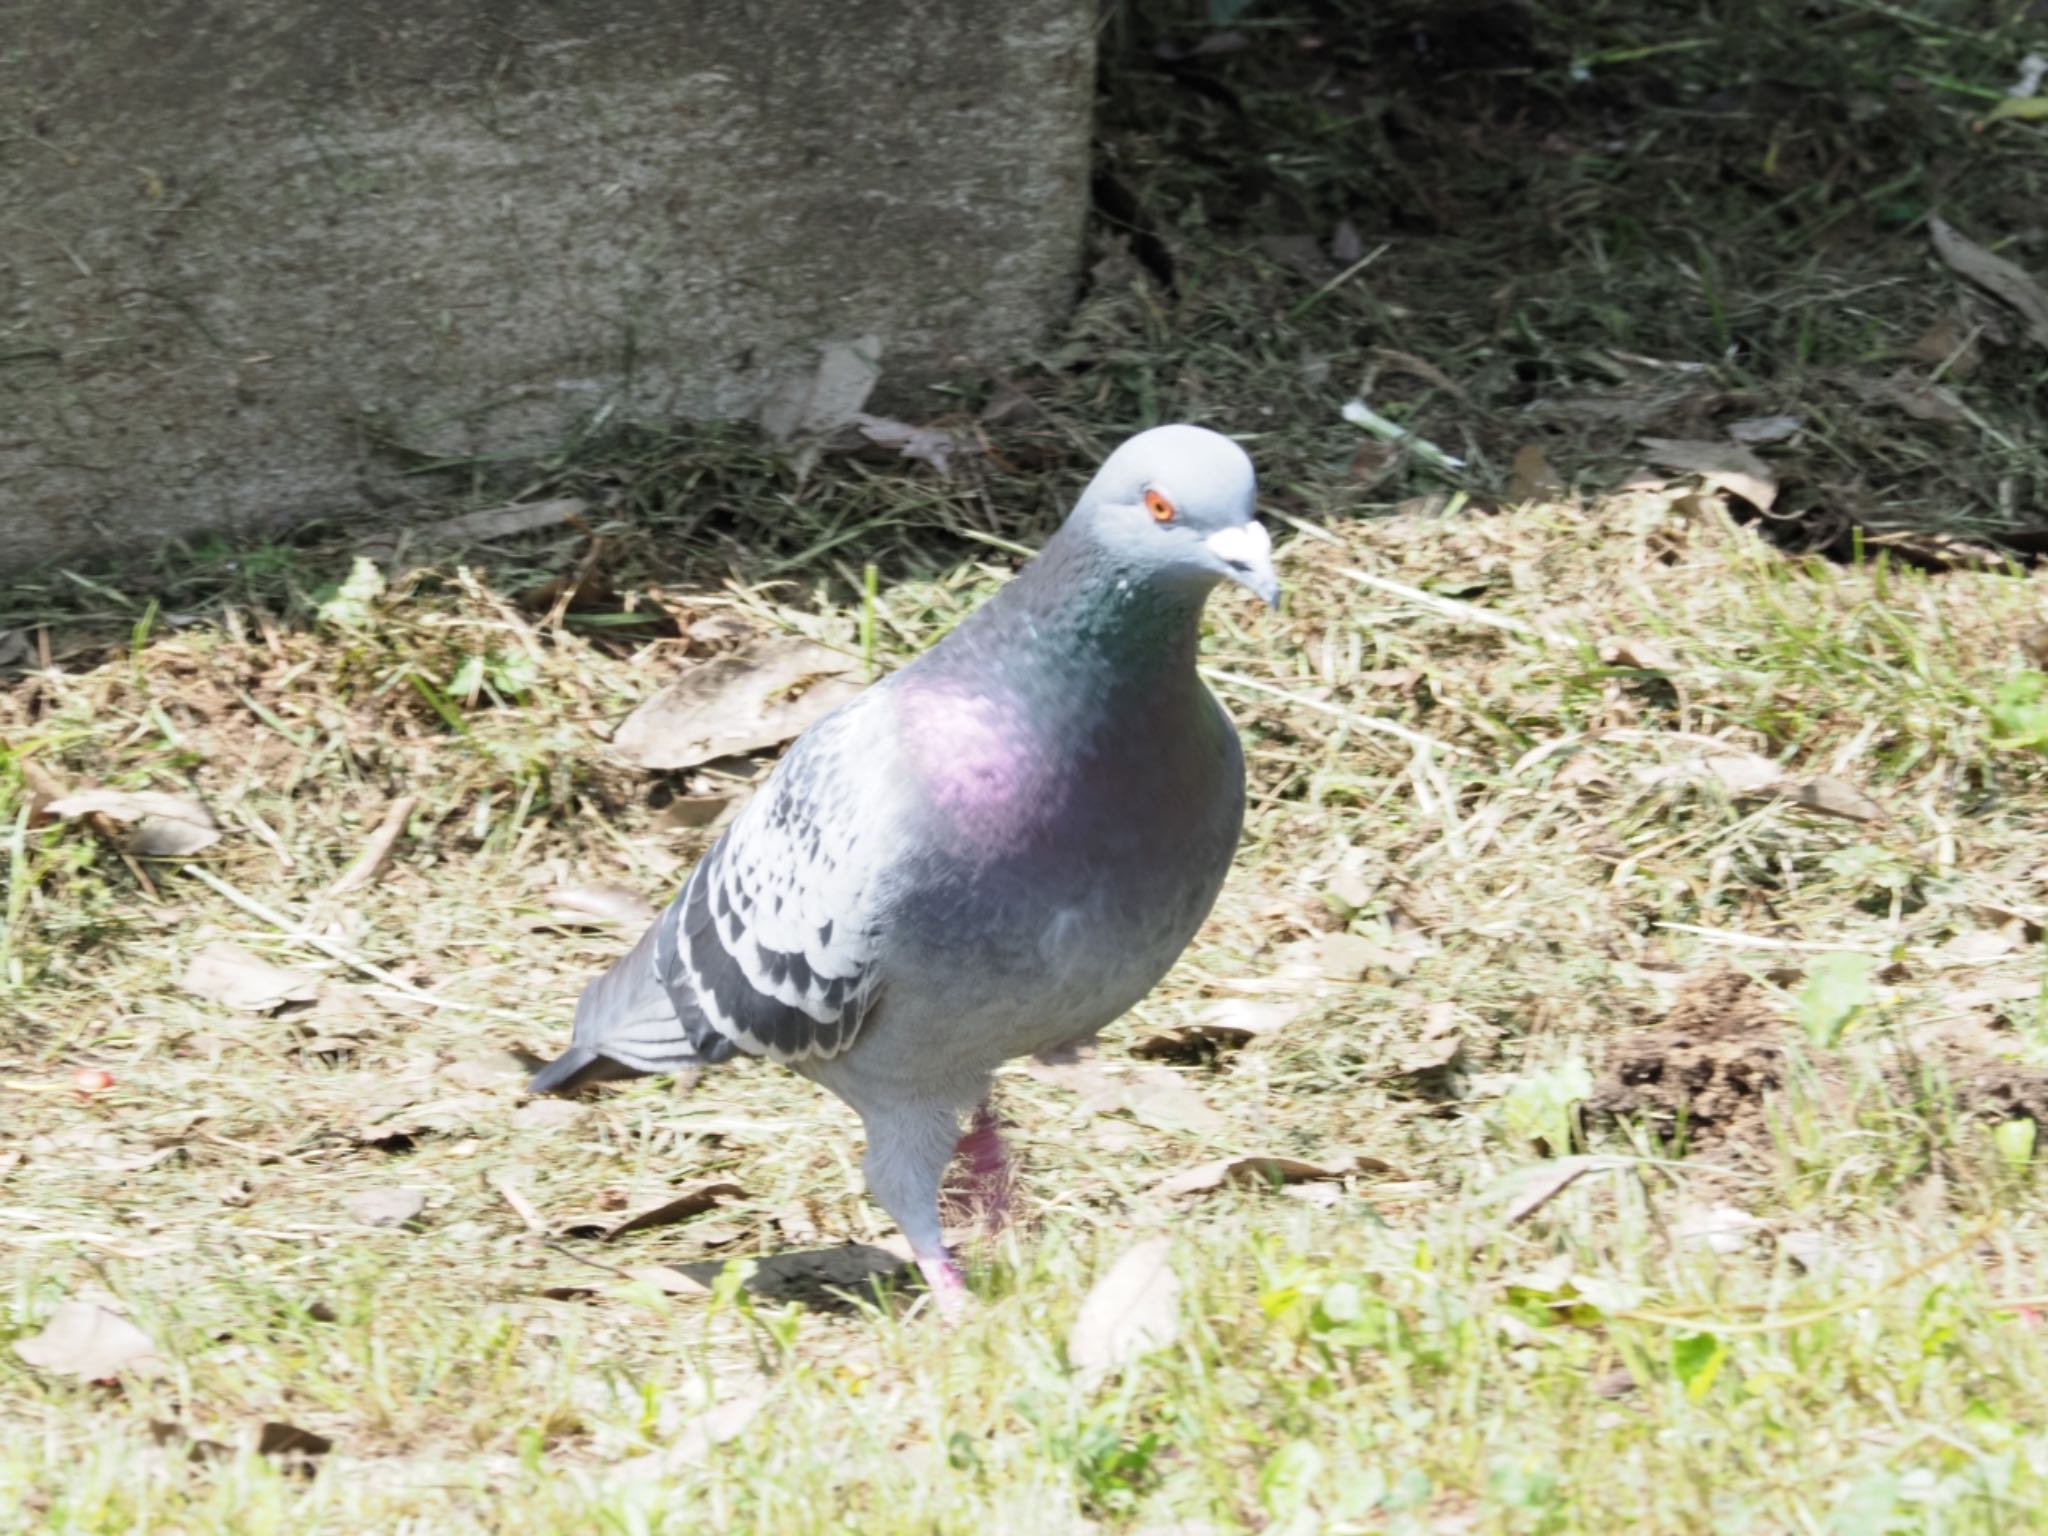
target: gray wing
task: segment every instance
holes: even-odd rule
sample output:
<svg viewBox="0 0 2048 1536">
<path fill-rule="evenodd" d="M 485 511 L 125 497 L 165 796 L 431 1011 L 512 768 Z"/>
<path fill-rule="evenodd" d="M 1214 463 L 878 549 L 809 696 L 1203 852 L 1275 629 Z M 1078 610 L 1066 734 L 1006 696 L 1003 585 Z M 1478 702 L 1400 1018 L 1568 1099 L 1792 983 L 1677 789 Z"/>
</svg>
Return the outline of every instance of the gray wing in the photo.
<svg viewBox="0 0 2048 1536">
<path fill-rule="evenodd" d="M 739 1050 L 784 1062 L 835 1055 L 852 1045 L 877 996 L 877 923 L 891 834 L 889 774 L 861 744 L 862 700 L 856 700 L 806 733 L 697 866 L 681 891 L 631 953 L 587 986 L 578 1004 L 573 1049 L 534 1080 L 535 1092 L 584 1080 L 606 1059 L 643 1073 L 723 1061 Z"/>
<path fill-rule="evenodd" d="M 671 994 L 688 997 L 718 1036 L 743 1050 L 785 1062 L 838 1055 L 853 1043 L 877 996 L 878 919 L 892 844 L 888 770 L 863 745 L 860 724 L 872 718 L 859 706 L 871 693 L 809 731 L 697 867 L 668 915 L 674 916 Z"/>
</svg>

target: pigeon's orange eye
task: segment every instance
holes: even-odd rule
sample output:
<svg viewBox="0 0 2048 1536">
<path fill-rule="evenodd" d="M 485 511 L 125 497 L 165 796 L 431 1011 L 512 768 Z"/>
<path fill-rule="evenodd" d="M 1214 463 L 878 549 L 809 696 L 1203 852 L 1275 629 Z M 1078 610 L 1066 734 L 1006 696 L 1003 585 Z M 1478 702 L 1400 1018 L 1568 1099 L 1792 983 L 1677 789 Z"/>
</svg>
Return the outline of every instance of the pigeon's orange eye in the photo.
<svg viewBox="0 0 2048 1536">
<path fill-rule="evenodd" d="M 1158 490 L 1147 490 L 1144 495 L 1145 504 L 1155 522 L 1163 524 L 1171 522 L 1176 515 L 1176 510 L 1170 500 Z"/>
</svg>

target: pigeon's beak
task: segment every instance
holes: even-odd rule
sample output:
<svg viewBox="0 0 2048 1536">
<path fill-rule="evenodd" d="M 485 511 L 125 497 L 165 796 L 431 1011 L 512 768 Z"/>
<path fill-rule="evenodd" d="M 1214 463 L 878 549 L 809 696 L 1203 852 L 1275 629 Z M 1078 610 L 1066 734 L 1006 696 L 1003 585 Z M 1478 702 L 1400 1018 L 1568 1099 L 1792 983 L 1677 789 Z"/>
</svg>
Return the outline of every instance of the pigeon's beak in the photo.
<svg viewBox="0 0 2048 1536">
<path fill-rule="evenodd" d="M 1232 580 L 1256 594 L 1270 607 L 1277 608 L 1280 588 L 1273 566 L 1270 536 L 1263 525 L 1254 520 L 1217 531 L 1204 540 L 1205 546 L 1224 563 Z"/>
</svg>

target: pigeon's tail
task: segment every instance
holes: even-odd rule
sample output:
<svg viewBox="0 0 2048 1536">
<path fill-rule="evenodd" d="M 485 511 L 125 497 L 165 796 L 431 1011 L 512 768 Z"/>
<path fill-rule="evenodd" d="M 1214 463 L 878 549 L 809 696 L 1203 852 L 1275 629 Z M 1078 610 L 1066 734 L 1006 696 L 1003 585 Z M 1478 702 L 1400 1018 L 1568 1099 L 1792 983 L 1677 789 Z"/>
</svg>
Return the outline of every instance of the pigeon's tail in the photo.
<svg viewBox="0 0 2048 1536">
<path fill-rule="evenodd" d="M 536 1073 L 528 1084 L 534 1094 L 571 1092 L 588 1084 L 666 1072 L 724 1061 L 734 1053 L 731 1043 L 707 1028 L 692 1031 L 658 972 L 664 928 L 674 925 L 677 910 L 672 906 L 652 925 L 636 946 L 586 986 L 577 1003 L 572 1047 Z"/>
<path fill-rule="evenodd" d="M 532 1094 L 571 1093 L 591 1084 L 631 1078 L 642 1074 L 622 1063 L 584 1047 L 573 1047 L 532 1075 L 527 1089 Z"/>
</svg>

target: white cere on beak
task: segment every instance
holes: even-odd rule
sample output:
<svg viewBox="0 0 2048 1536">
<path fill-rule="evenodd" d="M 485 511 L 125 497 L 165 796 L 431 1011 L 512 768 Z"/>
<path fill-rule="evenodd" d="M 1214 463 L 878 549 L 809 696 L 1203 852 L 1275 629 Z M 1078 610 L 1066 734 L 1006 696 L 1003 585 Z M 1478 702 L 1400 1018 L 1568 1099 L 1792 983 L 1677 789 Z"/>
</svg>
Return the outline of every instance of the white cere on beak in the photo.
<svg viewBox="0 0 2048 1536">
<path fill-rule="evenodd" d="M 1259 596 L 1270 606 L 1277 606 L 1279 586 L 1272 564 L 1270 535 L 1262 524 L 1254 520 L 1220 530 L 1206 537 L 1204 544 L 1230 568 L 1233 579 Z"/>
</svg>

